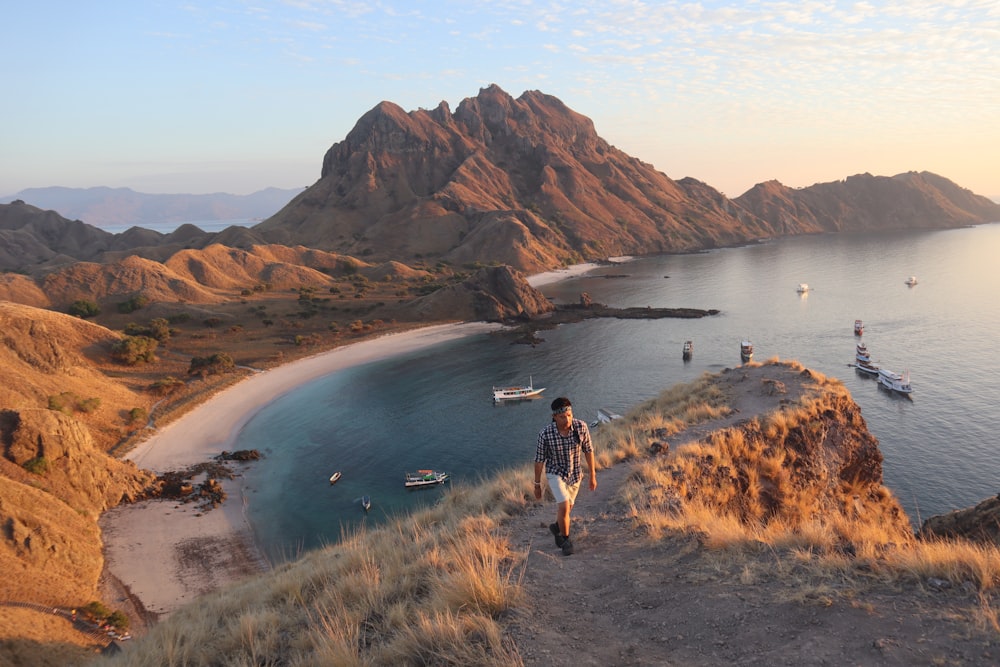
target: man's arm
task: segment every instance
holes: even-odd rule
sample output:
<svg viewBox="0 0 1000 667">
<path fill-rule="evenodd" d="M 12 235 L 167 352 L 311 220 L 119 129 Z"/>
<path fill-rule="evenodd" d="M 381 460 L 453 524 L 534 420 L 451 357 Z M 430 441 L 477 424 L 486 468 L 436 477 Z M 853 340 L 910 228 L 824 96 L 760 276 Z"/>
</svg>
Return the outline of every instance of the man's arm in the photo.
<svg viewBox="0 0 1000 667">
<path fill-rule="evenodd" d="M 536 498 L 541 498 L 543 489 L 541 480 L 544 473 L 545 467 L 544 462 L 535 462 L 534 467 L 534 494 Z"/>
<path fill-rule="evenodd" d="M 596 490 L 597 486 L 596 471 L 595 458 L 593 449 L 591 449 L 585 453 L 589 474 L 589 487 L 591 491 Z"/>
</svg>

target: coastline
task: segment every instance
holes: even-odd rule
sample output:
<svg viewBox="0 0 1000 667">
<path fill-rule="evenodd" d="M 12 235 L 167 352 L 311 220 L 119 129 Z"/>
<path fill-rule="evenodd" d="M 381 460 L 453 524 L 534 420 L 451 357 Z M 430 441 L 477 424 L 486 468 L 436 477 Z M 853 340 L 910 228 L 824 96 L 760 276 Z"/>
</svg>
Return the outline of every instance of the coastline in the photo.
<svg viewBox="0 0 1000 667">
<path fill-rule="evenodd" d="M 259 549 L 246 513 L 246 500 L 240 476 L 230 480 L 220 480 L 228 498 L 219 508 L 203 513 L 193 504 L 154 500 L 116 507 L 104 513 L 99 521 L 104 547 L 104 580 L 113 582 L 114 598 L 133 601 L 134 612 L 146 620 L 171 613 L 201 595 L 267 570 L 269 566 Z M 213 396 L 177 420 L 156 431 L 123 456 L 141 468 L 160 473 L 184 468 L 207 460 L 233 447 L 241 430 L 258 411 L 276 399 L 316 379 L 356 366 L 470 335 L 501 329 L 502 325 L 480 322 L 425 326 L 343 346 L 252 375 Z M 536 288 L 587 273 L 600 265 L 584 263 L 527 277 L 528 284 Z M 609 261 L 627 261 L 632 258 L 613 258 Z"/>
<path fill-rule="evenodd" d="M 246 516 L 246 503 L 240 478 L 221 480 L 228 499 L 218 508 L 204 513 L 194 503 L 184 504 L 161 499 L 114 507 L 99 518 L 104 550 L 106 578 L 126 589 L 115 593 L 116 599 L 130 598 L 142 604 L 135 612 L 146 617 L 167 615 L 201 595 L 266 570 L 268 566 L 254 541 L 252 527 Z M 184 468 L 232 449 L 241 429 L 259 410 L 277 398 L 313 380 L 356 366 L 459 338 L 500 329 L 502 325 L 480 322 L 433 325 L 345 345 L 253 375 L 213 396 L 181 418 L 163 427 L 124 456 L 143 468 L 159 473 Z"/>
</svg>

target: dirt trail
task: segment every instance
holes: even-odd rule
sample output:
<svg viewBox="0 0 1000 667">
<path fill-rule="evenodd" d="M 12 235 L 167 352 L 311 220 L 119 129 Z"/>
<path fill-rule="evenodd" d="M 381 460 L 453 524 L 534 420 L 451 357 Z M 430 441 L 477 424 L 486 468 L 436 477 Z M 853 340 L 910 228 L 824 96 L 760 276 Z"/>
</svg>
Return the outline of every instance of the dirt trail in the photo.
<svg viewBox="0 0 1000 667">
<path fill-rule="evenodd" d="M 874 584 L 865 591 L 839 589 L 836 581 L 808 589 L 799 581 L 784 579 L 777 573 L 749 582 L 743 576 L 750 558 L 769 563 L 774 556 L 765 549 L 758 555 L 733 557 L 705 550 L 694 536 L 672 535 L 655 543 L 637 531 L 625 508 L 615 500 L 631 469 L 628 463 L 598 472 L 598 491 L 581 490 L 573 515 L 574 555 L 566 557 L 556 548 L 548 527 L 556 515 L 553 502 L 541 503 L 510 522 L 512 548 L 528 553 L 522 581 L 528 596 L 527 607 L 509 619 L 508 628 L 525 664 L 558 667 L 584 665 L 682 665 L 686 667 L 725 665 L 1000 665 L 1000 636 L 995 629 L 975 627 L 981 601 L 975 590 L 959 587 L 939 591 L 917 582 L 896 587 Z M 734 415 L 671 438 L 672 449 L 712 431 L 776 407 L 781 398 L 792 398 L 800 387 L 788 386 L 786 395 L 775 396 L 756 381 L 733 387 Z"/>
</svg>

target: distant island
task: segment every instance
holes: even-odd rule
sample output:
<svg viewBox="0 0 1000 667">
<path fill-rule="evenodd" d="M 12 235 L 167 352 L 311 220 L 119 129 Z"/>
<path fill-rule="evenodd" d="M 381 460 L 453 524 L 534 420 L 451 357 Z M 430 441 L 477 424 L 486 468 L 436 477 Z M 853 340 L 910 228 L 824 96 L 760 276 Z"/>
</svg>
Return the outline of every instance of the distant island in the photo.
<svg viewBox="0 0 1000 667">
<path fill-rule="evenodd" d="M 78 220 L 97 227 L 130 225 L 136 226 L 197 221 L 232 220 L 239 219 L 262 220 L 274 214 L 303 189 L 268 188 L 246 195 L 239 195 L 224 193 L 198 194 L 153 194 L 137 192 L 127 188 L 92 187 L 88 188 L 42 187 L 26 189 L 0 199 L 0 203 L 5 204 L 20 200 L 44 210 L 52 210 L 71 220 Z"/>
</svg>

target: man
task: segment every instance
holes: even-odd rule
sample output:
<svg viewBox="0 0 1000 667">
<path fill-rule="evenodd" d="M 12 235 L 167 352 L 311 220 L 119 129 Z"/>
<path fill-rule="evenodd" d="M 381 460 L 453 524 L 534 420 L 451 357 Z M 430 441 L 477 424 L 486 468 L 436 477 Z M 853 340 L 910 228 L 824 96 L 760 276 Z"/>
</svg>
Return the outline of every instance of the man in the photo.
<svg viewBox="0 0 1000 667">
<path fill-rule="evenodd" d="M 542 499 L 542 476 L 544 471 L 550 489 L 557 503 L 557 521 L 549 526 L 555 538 L 556 546 L 562 549 L 564 555 L 570 555 L 575 551 L 570 538 L 570 514 L 582 480 L 581 454 L 585 455 L 589 474 L 589 487 L 592 492 L 597 488 L 595 461 L 589 430 L 585 422 L 573 418 L 571 402 L 567 397 L 560 397 L 551 402 L 552 420 L 538 435 L 534 469 L 534 494 L 536 499 Z"/>
</svg>

